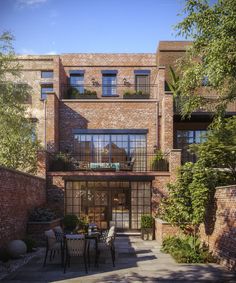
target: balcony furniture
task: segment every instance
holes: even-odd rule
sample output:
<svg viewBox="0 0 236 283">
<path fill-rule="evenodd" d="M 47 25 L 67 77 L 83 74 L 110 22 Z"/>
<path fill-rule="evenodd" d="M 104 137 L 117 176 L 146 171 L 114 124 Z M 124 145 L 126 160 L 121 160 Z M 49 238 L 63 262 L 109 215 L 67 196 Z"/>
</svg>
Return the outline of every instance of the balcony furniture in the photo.
<svg viewBox="0 0 236 283">
<path fill-rule="evenodd" d="M 122 163 L 121 164 L 120 170 L 123 171 L 132 171 L 133 169 L 133 168 L 135 161 L 135 157 L 132 157 L 131 160 L 126 162 Z"/>
<path fill-rule="evenodd" d="M 105 250 L 110 250 L 111 254 L 112 262 L 114 268 L 115 266 L 115 244 L 116 231 L 115 226 L 113 226 L 108 230 L 110 231 L 104 231 L 102 234 L 100 238 L 100 242 L 98 244 L 99 253 L 100 253 Z"/>
<path fill-rule="evenodd" d="M 87 254 L 88 256 L 87 249 L 87 242 L 85 236 L 86 235 L 65 235 L 65 242 L 66 254 L 64 266 L 64 274 L 66 271 L 67 264 L 69 268 L 70 266 L 70 261 L 71 257 L 83 257 L 84 264 L 86 273 L 88 273 L 87 266 Z"/>
<path fill-rule="evenodd" d="M 91 168 L 89 169 L 96 170 L 103 170 L 107 171 L 107 169 L 112 171 L 116 170 L 114 171 L 119 171 L 120 167 L 120 163 L 90 163 L 89 167 Z"/>
<path fill-rule="evenodd" d="M 56 252 L 61 253 L 61 263 L 63 266 L 63 241 L 57 241 L 57 239 L 53 230 L 52 229 L 45 231 L 46 241 L 46 251 L 44 261 L 43 267 L 44 266 L 46 265 L 47 255 L 48 257 L 48 252 L 50 252 L 50 262 L 54 257 Z"/>
</svg>

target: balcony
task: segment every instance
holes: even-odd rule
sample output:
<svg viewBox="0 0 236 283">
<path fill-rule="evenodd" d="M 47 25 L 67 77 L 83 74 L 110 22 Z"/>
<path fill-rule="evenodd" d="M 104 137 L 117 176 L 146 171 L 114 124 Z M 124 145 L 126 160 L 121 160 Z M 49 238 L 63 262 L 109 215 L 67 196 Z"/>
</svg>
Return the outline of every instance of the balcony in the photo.
<svg viewBox="0 0 236 283">
<path fill-rule="evenodd" d="M 147 84 L 149 85 L 138 85 L 140 86 L 129 84 L 123 84 L 109 85 L 99 84 L 98 82 L 88 85 L 83 84 L 79 85 L 80 84 L 74 85 L 69 85 L 65 84 L 61 85 L 61 99 L 91 99 L 106 98 L 110 98 L 117 97 L 125 99 L 148 99 L 154 96 L 154 89 L 155 85 Z"/>
<path fill-rule="evenodd" d="M 49 164 L 49 171 L 53 172 L 58 171 L 78 171 L 101 172 L 107 172 L 111 171 L 116 172 L 120 171 L 127 172 L 142 172 L 165 171 L 169 171 L 168 155 L 166 155 L 160 160 L 157 155 L 153 153 L 149 154 L 145 153 L 135 153 L 131 156 L 124 155 L 107 155 L 95 154 L 94 156 L 88 155 L 82 155 L 62 153 L 56 153 L 50 155 Z"/>
</svg>

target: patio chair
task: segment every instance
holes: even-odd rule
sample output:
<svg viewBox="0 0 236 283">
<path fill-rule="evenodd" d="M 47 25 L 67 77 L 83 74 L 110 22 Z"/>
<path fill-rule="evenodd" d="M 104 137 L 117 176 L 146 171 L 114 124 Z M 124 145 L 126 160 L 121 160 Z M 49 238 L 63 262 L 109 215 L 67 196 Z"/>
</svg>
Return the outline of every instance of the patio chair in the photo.
<svg viewBox="0 0 236 283">
<path fill-rule="evenodd" d="M 58 242 L 55 235 L 54 231 L 51 229 L 46 231 L 45 230 L 46 242 L 46 251 L 43 266 L 47 265 L 46 264 L 48 253 L 49 251 L 50 253 L 50 262 L 54 257 L 56 252 L 61 253 L 61 262 L 63 266 L 63 255 L 62 248 L 63 250 L 62 243 L 63 245 L 62 241 Z"/>
<path fill-rule="evenodd" d="M 53 232 L 54 231 L 57 242 L 62 242 L 64 238 L 64 234 L 63 230 L 61 226 L 57 226 L 53 228 Z"/>
<path fill-rule="evenodd" d="M 87 243 L 84 235 L 66 235 L 66 257 L 64 265 L 64 274 L 66 271 L 67 264 L 69 268 L 70 266 L 70 258 L 73 257 L 83 257 L 85 268 L 86 273 L 88 273 L 87 266 L 87 257 L 86 259 L 87 253 Z"/>
<path fill-rule="evenodd" d="M 115 245 L 116 231 L 115 226 L 113 226 L 107 231 L 103 232 L 103 233 L 100 239 L 101 242 L 98 245 L 98 247 L 100 251 L 105 249 L 109 249 L 111 253 L 111 255 L 113 267 L 115 266 Z"/>
</svg>

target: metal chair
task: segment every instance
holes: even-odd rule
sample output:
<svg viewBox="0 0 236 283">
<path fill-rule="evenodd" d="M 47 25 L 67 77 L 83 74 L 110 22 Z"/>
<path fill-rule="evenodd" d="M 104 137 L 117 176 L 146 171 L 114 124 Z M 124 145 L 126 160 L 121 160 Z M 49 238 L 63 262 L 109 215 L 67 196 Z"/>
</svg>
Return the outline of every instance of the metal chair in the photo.
<svg viewBox="0 0 236 283">
<path fill-rule="evenodd" d="M 86 259 L 87 253 L 87 245 L 86 240 L 84 235 L 66 235 L 66 257 L 64 265 L 64 274 L 66 271 L 67 264 L 69 268 L 70 266 L 70 258 L 73 257 L 83 257 L 85 268 L 86 273 L 88 273 L 87 264 L 87 257 Z"/>
<path fill-rule="evenodd" d="M 62 228 L 61 226 L 57 226 L 53 228 L 53 232 L 54 231 L 57 242 L 59 242 L 63 241 L 64 237 L 64 233 Z"/>
<path fill-rule="evenodd" d="M 102 250 L 105 249 L 109 249 L 111 253 L 112 262 L 113 264 L 113 268 L 115 265 L 115 244 L 116 231 L 115 226 L 113 226 L 109 229 L 110 230 L 103 233 L 100 239 L 102 241 L 98 244 L 98 248 Z"/>
<path fill-rule="evenodd" d="M 63 257 L 62 246 L 62 242 L 58 242 L 55 235 L 54 231 L 51 229 L 46 231 L 45 230 L 46 242 L 46 251 L 43 266 L 47 265 L 46 264 L 47 256 L 48 256 L 48 252 L 50 252 L 50 262 L 54 257 L 56 252 L 61 253 L 61 262 L 63 266 Z"/>
</svg>

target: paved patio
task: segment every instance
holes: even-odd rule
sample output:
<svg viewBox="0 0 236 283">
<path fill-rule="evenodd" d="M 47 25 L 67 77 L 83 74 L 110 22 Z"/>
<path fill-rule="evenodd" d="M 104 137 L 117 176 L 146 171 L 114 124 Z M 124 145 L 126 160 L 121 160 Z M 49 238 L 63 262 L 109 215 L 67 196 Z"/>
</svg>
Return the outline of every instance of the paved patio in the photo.
<svg viewBox="0 0 236 283">
<path fill-rule="evenodd" d="M 42 282 L 86 282 L 84 283 L 96 282 L 171 282 L 236 282 L 236 274 L 228 271 L 224 268 L 216 264 L 178 264 L 167 254 L 160 253 L 160 247 L 156 241 L 142 241 L 139 237 L 132 236 L 128 237 L 117 237 L 116 242 L 117 257 L 116 260 L 116 267 L 112 267 L 111 258 L 109 253 L 102 253 L 99 260 L 99 267 L 96 267 L 92 264 L 88 274 L 85 273 L 83 264 L 77 259 L 72 259 L 71 266 L 67 271 L 65 275 L 60 264 L 60 257 L 56 258 L 53 262 L 49 262 L 46 267 L 42 268 L 43 258 L 43 254 L 39 256 L 7 278 L 3 282 L 13 283 Z M 95 256 L 92 256 L 92 261 Z"/>
</svg>

